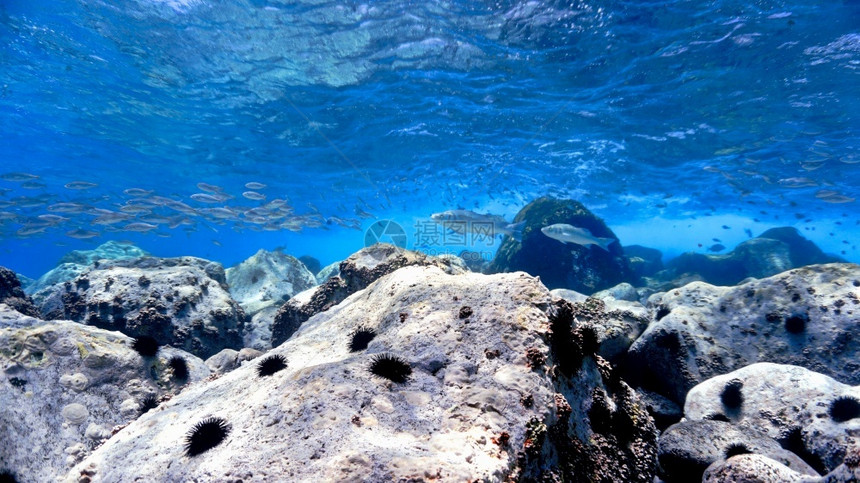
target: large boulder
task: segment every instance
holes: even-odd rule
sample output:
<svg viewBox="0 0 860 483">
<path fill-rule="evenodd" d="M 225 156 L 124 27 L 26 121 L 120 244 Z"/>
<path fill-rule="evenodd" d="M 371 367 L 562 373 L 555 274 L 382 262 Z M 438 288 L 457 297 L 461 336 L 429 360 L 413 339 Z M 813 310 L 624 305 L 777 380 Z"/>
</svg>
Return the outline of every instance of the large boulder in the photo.
<svg viewBox="0 0 860 483">
<path fill-rule="evenodd" d="M 505 238 L 488 268 L 492 273 L 522 271 L 538 277 L 550 289 L 565 288 L 588 294 L 611 287 L 625 281 L 632 281 L 632 275 L 620 244 L 612 243 L 607 251 L 592 245 L 564 244 L 543 234 L 540 229 L 553 224 L 562 223 L 588 229 L 595 237 L 618 239 L 603 221 L 578 202 L 570 200 L 560 200 L 544 197 L 529 203 L 514 218 L 513 223 L 525 222 L 520 243 L 509 237 Z"/>
<path fill-rule="evenodd" d="M 767 363 L 758 363 L 721 376 L 714 377 L 696 386 L 689 392 L 684 409 L 685 417 L 692 422 L 707 419 L 722 419 L 763 432 L 802 458 L 813 468 L 822 474 L 836 469 L 845 459 L 848 450 L 860 444 L 860 387 L 843 384 L 827 376 L 796 366 Z"/>
<path fill-rule="evenodd" d="M 286 340 L 310 317 L 339 303 L 353 293 L 366 287 L 374 281 L 405 266 L 436 266 L 452 274 L 467 273 L 468 269 L 462 260 L 456 257 L 445 258 L 429 256 L 420 252 L 406 250 L 390 244 L 378 243 L 358 251 L 339 264 L 339 275 L 332 277 L 314 289 L 303 292 L 303 297 L 295 297 L 282 306 L 275 315 L 272 327 L 272 347 L 277 346 Z"/>
<path fill-rule="evenodd" d="M 652 296 L 647 303 L 654 320 L 631 347 L 628 356 L 628 376 L 634 384 L 661 394 L 682 405 L 688 390 L 700 382 L 756 362 L 771 362 L 803 366 L 849 384 L 860 384 L 860 347 L 854 341 L 860 327 L 860 266 L 853 264 L 830 264 L 808 266 L 735 287 L 720 287 L 698 282 Z"/>
<path fill-rule="evenodd" d="M 32 317 L 39 317 L 40 315 L 32 300 L 23 290 L 19 280 L 14 272 L 4 267 L 0 267 L 0 303 L 5 304 L 10 308 L 16 310 L 22 314 Z"/>
<path fill-rule="evenodd" d="M 727 459 L 714 462 L 705 472 L 701 481 L 705 483 L 857 483 L 860 479 L 860 452 L 857 452 L 855 457 L 824 476 L 809 476 L 796 471 L 781 463 L 761 455 L 755 454 L 741 454 Z"/>
<path fill-rule="evenodd" d="M 841 258 L 824 254 L 814 243 L 802 237 L 794 227 L 783 227 L 768 230 L 758 237 L 742 242 L 730 252 L 726 254 L 712 254 L 686 253 L 672 260 L 667 264 L 673 278 L 681 278 L 693 274 L 698 276 L 700 280 L 716 285 L 734 285 L 749 277 L 763 278 L 777 274 L 787 270 L 812 264 L 843 262 Z"/>
<path fill-rule="evenodd" d="M 153 405 L 179 391 L 187 383 L 202 380 L 210 374 L 201 360 L 185 352 L 163 346 L 154 357 L 143 357 L 132 349 L 132 339 L 118 332 L 108 331 L 68 321 L 37 321 L 36 325 L 23 325 L 33 320 L 11 311 L 4 311 L 6 316 L 23 318 L 23 323 L 0 324 L 0 452 L 0 467 L 18 476 L 18 481 L 55 481 L 121 427 L 137 418 L 146 407 L 146 399 Z M 186 362 L 187 377 L 177 377 L 169 362 L 172 357 L 180 357 Z"/>
<path fill-rule="evenodd" d="M 78 481 L 82 474 L 95 481 L 608 481 L 651 482 L 654 478 L 656 431 L 634 393 L 601 358 L 573 350 L 580 345 L 570 309 L 562 302 L 555 304 L 539 281 L 522 273 L 490 276 L 469 273 L 452 277 L 437 267 L 410 266 L 385 276 L 334 307 L 309 319 L 291 339 L 271 351 L 261 363 L 241 366 L 215 380 L 196 384 L 126 427 L 68 473 L 67 481 Z M 194 446 L 185 439 L 202 440 L 194 426 L 213 417 L 211 436 Z"/>
<path fill-rule="evenodd" d="M 144 335 L 155 338 L 159 343 L 181 348 L 204 359 L 227 347 L 238 349 L 242 347 L 245 314 L 239 305 L 229 295 L 223 268 L 217 263 L 193 257 L 169 258 L 144 257 L 135 259 L 104 261 L 98 262 L 72 280 L 53 287 L 40 308 L 46 319 L 68 319 L 111 330 L 118 330 L 132 337 Z"/>
<path fill-rule="evenodd" d="M 59 260 L 58 264 L 68 263 L 72 263 L 80 265 L 90 265 L 100 260 L 116 260 L 137 258 L 147 256 L 147 252 L 129 243 L 118 242 L 111 240 L 91 250 L 74 250 L 67 253 Z"/>
<path fill-rule="evenodd" d="M 226 279 L 232 296 L 240 305 L 251 320 L 246 326 L 243 345 L 260 350 L 267 350 L 271 348 L 271 327 L 274 317 L 281 305 L 298 293 L 317 285 L 315 276 L 301 261 L 280 251 L 259 250 L 254 255 L 237 265 L 226 270 Z"/>
<path fill-rule="evenodd" d="M 798 456 L 782 447 L 777 441 L 758 429 L 733 424 L 717 420 L 696 420 L 680 422 L 670 427 L 660 435 L 658 447 L 659 475 L 665 483 L 683 483 L 701 480 L 704 472 L 714 462 L 727 459 L 738 454 L 752 453 L 762 455 L 779 462 L 791 469 L 802 474 L 818 476 L 817 472 Z"/>
<path fill-rule="evenodd" d="M 116 260 L 131 259 L 146 256 L 147 252 L 133 245 L 114 241 L 109 241 L 92 250 L 74 250 L 63 256 L 56 267 L 44 274 L 25 288 L 26 292 L 30 294 L 37 305 L 41 305 L 46 297 L 51 291 L 50 287 L 73 279 L 101 260 Z"/>
</svg>

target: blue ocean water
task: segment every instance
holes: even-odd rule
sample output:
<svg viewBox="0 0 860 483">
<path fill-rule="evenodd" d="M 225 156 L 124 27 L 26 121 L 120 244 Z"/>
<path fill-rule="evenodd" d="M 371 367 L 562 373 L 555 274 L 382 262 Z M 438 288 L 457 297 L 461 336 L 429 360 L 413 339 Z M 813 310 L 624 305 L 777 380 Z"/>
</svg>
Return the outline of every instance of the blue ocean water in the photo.
<svg viewBox="0 0 860 483">
<path fill-rule="evenodd" d="M 52 267 L 68 250 L 93 247 L 107 240 L 127 240 L 159 256 L 195 255 L 234 265 L 262 247 L 317 257 L 325 265 L 364 247 L 367 229 L 377 220 L 393 220 L 403 226 L 413 248 L 429 214 L 458 207 L 512 218 L 525 203 L 545 195 L 579 200 L 606 221 L 624 243 L 658 247 L 667 256 L 707 249 L 717 238 L 728 248 L 773 226 L 794 226 L 826 251 L 860 262 L 860 180 L 860 3 L 853 1 L 506 1 L 386 2 L 143 0 L 0 0 L 0 264 L 34 278 Z"/>
</svg>

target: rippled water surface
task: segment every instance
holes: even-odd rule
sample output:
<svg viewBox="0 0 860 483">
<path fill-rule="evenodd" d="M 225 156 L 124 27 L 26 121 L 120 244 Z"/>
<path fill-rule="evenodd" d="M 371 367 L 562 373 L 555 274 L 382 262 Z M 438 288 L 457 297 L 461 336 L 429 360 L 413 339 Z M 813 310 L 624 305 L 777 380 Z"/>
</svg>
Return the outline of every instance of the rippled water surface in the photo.
<svg viewBox="0 0 860 483">
<path fill-rule="evenodd" d="M 0 174 L 0 264 L 37 277 L 69 249 L 91 247 L 109 239 L 128 240 L 158 255 L 192 254 L 234 264 L 261 248 L 285 247 L 293 255 L 311 254 L 328 264 L 364 246 L 365 231 L 376 219 L 396 219 L 413 239 L 415 226 L 434 212 L 460 207 L 512 218 L 523 205 L 541 195 L 577 199 L 606 220 L 624 244 L 653 245 L 668 254 L 706 249 L 715 237 L 729 247 L 772 226 L 793 226 L 828 251 L 858 262 L 860 177 L 860 2 L 848 1 L 387 2 L 142 0 L 79 1 L 3 0 L 0 4 Z"/>
</svg>

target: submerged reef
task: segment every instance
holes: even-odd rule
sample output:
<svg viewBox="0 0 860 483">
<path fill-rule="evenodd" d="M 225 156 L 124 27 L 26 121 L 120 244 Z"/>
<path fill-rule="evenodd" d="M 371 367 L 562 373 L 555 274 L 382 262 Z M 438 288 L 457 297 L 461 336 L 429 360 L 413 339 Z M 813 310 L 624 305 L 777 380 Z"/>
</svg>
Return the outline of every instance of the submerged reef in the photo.
<svg viewBox="0 0 860 483">
<path fill-rule="evenodd" d="M 262 251 L 228 277 L 219 265 L 202 259 L 141 257 L 93 262 L 71 279 L 42 288 L 41 320 L 0 303 L 1 426 L 18 444 L 0 446 L 0 468 L 18 478 L 67 481 L 281 480 L 300 481 L 384 480 L 495 481 L 703 481 L 824 482 L 855 481 L 860 474 L 860 380 L 854 336 L 860 299 L 860 266 L 842 263 L 805 266 L 734 286 L 717 286 L 698 281 L 664 291 L 626 281 L 583 294 L 566 287 L 549 291 L 541 279 L 522 272 L 488 275 L 470 272 L 458 257 L 432 257 L 382 244 L 365 248 L 339 264 L 339 273 L 319 284 L 298 259 Z M 249 310 L 278 311 L 271 324 L 249 324 L 236 295 Z M 278 279 L 291 273 L 310 288 L 295 294 Z M 22 295 L 10 271 L 7 293 Z"/>
</svg>

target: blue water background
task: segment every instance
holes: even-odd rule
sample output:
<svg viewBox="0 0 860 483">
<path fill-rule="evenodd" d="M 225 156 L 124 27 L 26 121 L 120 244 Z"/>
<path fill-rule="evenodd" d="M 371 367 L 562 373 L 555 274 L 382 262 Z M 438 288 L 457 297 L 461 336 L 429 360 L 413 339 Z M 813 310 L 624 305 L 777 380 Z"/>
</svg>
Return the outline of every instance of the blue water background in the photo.
<svg viewBox="0 0 860 483">
<path fill-rule="evenodd" d="M 668 255 L 705 250 L 718 239 L 728 248 L 773 226 L 794 226 L 829 252 L 860 262 L 858 201 L 834 202 L 860 198 L 858 131 L 860 127 L 860 1 L 824 1 L 387 2 L 130 0 L 90 1 L 1 0 L 0 5 L 0 173 L 24 172 L 39 176 L 27 189 L 21 181 L 0 180 L 2 211 L 14 215 L 0 221 L 0 263 L 33 278 L 50 269 L 69 249 L 90 248 L 110 239 L 128 240 L 160 256 L 195 255 L 233 265 L 262 248 L 314 255 L 326 265 L 363 247 L 366 229 L 377 219 L 393 219 L 405 227 L 415 247 L 419 228 L 430 213 L 459 207 L 511 217 L 526 203 L 541 195 L 578 199 L 605 220 L 624 243 L 658 247 Z M 144 233 L 112 232 L 90 224 L 95 215 L 81 213 L 31 236 L 20 234 L 54 203 L 71 202 L 114 211 L 131 199 L 123 190 L 137 187 L 200 209 L 212 207 L 190 199 L 200 181 L 219 186 L 234 197 L 223 205 L 242 211 L 265 203 L 242 198 L 245 182 L 264 182 L 267 199 L 288 199 L 295 212 L 317 220 L 300 231 L 255 231 L 252 223 L 194 218 L 195 224 Z M 65 235 L 75 229 L 98 231 L 99 236 L 82 241 Z M 99 185 L 87 190 L 69 190 L 63 185 L 80 180 Z"/>
</svg>

